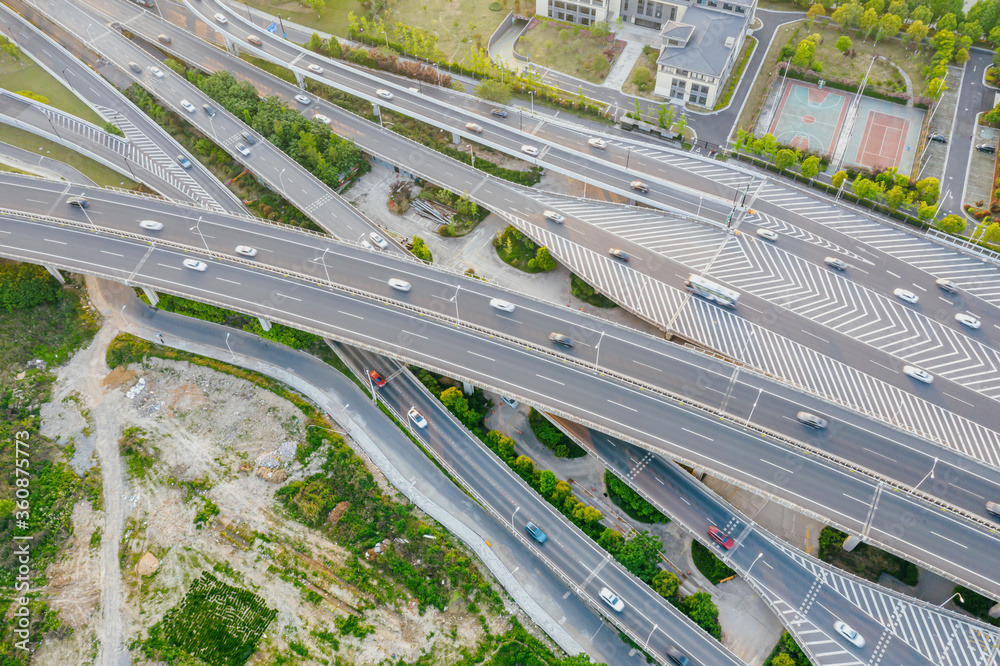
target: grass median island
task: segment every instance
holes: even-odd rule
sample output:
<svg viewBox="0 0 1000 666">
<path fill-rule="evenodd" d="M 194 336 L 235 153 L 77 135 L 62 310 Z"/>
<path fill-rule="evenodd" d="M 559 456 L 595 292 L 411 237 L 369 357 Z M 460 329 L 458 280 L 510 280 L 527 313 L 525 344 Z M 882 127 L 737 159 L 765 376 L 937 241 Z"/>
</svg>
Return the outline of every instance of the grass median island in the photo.
<svg viewBox="0 0 1000 666">
<path fill-rule="evenodd" d="M 613 503 L 620 507 L 629 517 L 647 523 L 665 523 L 670 522 L 668 518 L 640 495 L 630 486 L 621 480 L 610 471 L 606 470 L 604 476 L 604 480 L 609 496 Z"/>
<path fill-rule="evenodd" d="M 493 244 L 499 257 L 506 263 L 527 273 L 535 273 L 551 271 L 556 268 L 558 264 L 550 255 L 547 248 L 538 246 L 527 236 L 512 226 L 508 226 L 494 238 Z"/>
<path fill-rule="evenodd" d="M 725 564 L 708 548 L 696 540 L 692 542 L 691 552 L 693 561 L 697 569 L 711 581 L 713 585 L 718 585 L 721 580 L 733 576 L 736 572 Z"/>
<path fill-rule="evenodd" d="M 532 407 L 529 413 L 529 424 L 536 438 L 558 457 L 565 458 L 576 458 L 586 456 L 587 452 L 547 419 L 544 415 Z"/>
<path fill-rule="evenodd" d="M 863 542 L 859 544 L 850 553 L 842 548 L 848 534 L 826 526 L 821 532 L 819 540 L 819 559 L 873 582 L 877 582 L 883 573 L 891 575 L 907 585 L 917 585 L 919 577 L 919 567 L 895 555 L 888 553 Z"/>
<path fill-rule="evenodd" d="M 601 308 L 613 308 L 618 306 L 613 300 L 598 292 L 588 283 L 577 275 L 571 273 L 571 294 L 575 297 L 591 305 Z"/>
<path fill-rule="evenodd" d="M 101 126 L 105 122 L 91 108 L 22 51 L 18 50 L 16 57 L 6 49 L 0 49 L 0 79 L 3 83 L 2 87 L 10 91 L 28 90 L 47 99 L 47 104 L 88 122 Z M 3 131 L 7 132 L 10 128 L 6 125 Z"/>
</svg>

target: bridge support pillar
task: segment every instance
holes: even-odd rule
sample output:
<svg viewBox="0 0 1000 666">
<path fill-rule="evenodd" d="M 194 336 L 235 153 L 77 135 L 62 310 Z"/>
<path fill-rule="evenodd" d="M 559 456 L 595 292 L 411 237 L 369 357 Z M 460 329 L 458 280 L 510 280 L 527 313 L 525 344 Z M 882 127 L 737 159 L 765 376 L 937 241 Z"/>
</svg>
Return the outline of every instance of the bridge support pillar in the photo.
<svg viewBox="0 0 1000 666">
<path fill-rule="evenodd" d="M 65 285 L 65 279 L 59 270 L 53 266 L 45 265 L 46 270 L 57 280 L 62 284 Z"/>
<path fill-rule="evenodd" d="M 373 113 L 376 117 L 380 117 L 380 106 L 376 103 L 373 102 L 372 105 Z"/>
<path fill-rule="evenodd" d="M 847 538 L 842 546 L 844 550 L 849 552 L 854 550 L 862 541 L 857 537 L 852 535 Z"/>
<path fill-rule="evenodd" d="M 151 306 L 156 307 L 158 303 L 158 296 L 154 290 L 144 286 L 140 288 L 142 288 L 143 292 L 149 300 Z"/>
<path fill-rule="evenodd" d="M 453 132 L 452 133 L 452 141 L 454 144 L 458 144 L 461 142 L 461 138 L 457 133 Z"/>
<path fill-rule="evenodd" d="M 1000 618 L 1000 604 L 996 604 L 990 608 L 989 613 L 990 617 L 995 618 Z"/>
<path fill-rule="evenodd" d="M 258 317 L 261 326 L 265 332 L 270 331 L 271 327 L 271 323 L 263 317 Z"/>
<path fill-rule="evenodd" d="M 463 381 L 463 391 L 465 395 L 472 395 L 474 392 L 474 387 L 470 382 Z"/>
<path fill-rule="evenodd" d="M 294 73 L 298 87 L 303 90 L 306 90 L 305 77 L 297 71 Z"/>
</svg>

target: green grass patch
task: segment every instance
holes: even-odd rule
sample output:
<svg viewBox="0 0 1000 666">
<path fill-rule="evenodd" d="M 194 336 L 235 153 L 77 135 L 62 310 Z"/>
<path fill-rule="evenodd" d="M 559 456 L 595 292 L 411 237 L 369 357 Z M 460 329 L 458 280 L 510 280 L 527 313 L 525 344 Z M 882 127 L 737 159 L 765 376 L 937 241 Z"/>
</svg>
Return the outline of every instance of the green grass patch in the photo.
<svg viewBox="0 0 1000 666">
<path fill-rule="evenodd" d="M 617 307 L 617 304 L 609 298 L 598 292 L 584 280 L 571 272 L 571 294 L 575 297 L 593 306 L 603 308 L 612 308 Z"/>
<path fill-rule="evenodd" d="M 630 517 L 636 520 L 647 523 L 668 523 L 669 519 L 635 491 L 632 487 L 622 481 L 607 469 L 603 475 L 609 498 Z"/>
<path fill-rule="evenodd" d="M 996 603 L 995 601 L 969 589 L 962 586 L 957 586 L 954 591 L 962 596 L 960 600 L 957 596 L 954 600 L 955 604 L 967 611 L 979 619 L 994 626 L 1000 626 L 1000 619 L 991 617 L 988 612 Z"/>
<path fill-rule="evenodd" d="M 58 109 L 99 126 L 104 125 L 104 120 L 67 88 L 30 58 L 22 51 L 16 59 L 10 54 L 0 49 L 0 80 L 3 88 L 12 91 L 27 90 L 43 96 L 48 99 L 48 105 Z M 10 126 L 4 126 L 4 133 L 10 130 Z"/>
<path fill-rule="evenodd" d="M 756 39 L 749 35 L 745 40 L 744 50 L 740 60 L 731 72 L 722 95 L 718 99 L 713 109 L 718 110 L 723 108 L 729 104 L 733 94 L 739 85 L 743 74 L 749 60 L 757 43 Z"/>
<path fill-rule="evenodd" d="M 143 643 L 143 651 L 152 659 L 176 663 L 191 657 L 213 666 L 240 666 L 252 657 L 264 632 L 277 615 L 277 610 L 267 606 L 264 599 L 249 591 L 234 587 L 220 581 L 210 573 L 206 572 L 193 583 L 180 604 L 166 612 L 162 620 L 150 629 L 149 638 Z"/>
<path fill-rule="evenodd" d="M 912 586 L 918 583 L 919 567 L 895 555 L 888 553 L 863 542 L 857 545 L 853 551 L 848 552 L 841 547 L 848 536 L 845 533 L 826 526 L 819 536 L 819 559 L 873 582 L 877 582 L 883 573 L 890 574 L 905 584 Z"/>
<path fill-rule="evenodd" d="M 490 10 L 490 0 L 387 0 L 389 22 L 399 21 L 409 26 L 422 29 L 437 36 L 437 49 L 446 60 L 457 63 L 467 63 L 472 49 L 477 46 L 486 47 L 489 39 L 507 13 L 514 8 L 513 0 L 503 0 L 500 12 Z M 522 12 L 527 9 L 532 0 L 521 0 Z"/>
<path fill-rule="evenodd" d="M 3 129 L 3 141 L 37 155 L 47 157 L 64 163 L 76 169 L 102 187 L 117 187 L 125 189 L 134 189 L 138 187 L 138 183 L 99 163 L 84 156 L 80 153 L 21 129 L 5 125 Z"/>
<path fill-rule="evenodd" d="M 692 542 L 692 559 L 697 569 L 711 581 L 713 585 L 717 585 L 721 579 L 727 578 L 735 574 L 735 571 L 726 565 L 712 553 L 712 551 L 696 540 Z"/>
<path fill-rule="evenodd" d="M 786 631 L 782 635 L 772 652 L 765 661 L 763 666 L 773 666 L 777 663 L 780 666 L 789 666 L 788 660 L 791 660 L 791 666 L 811 666 L 811 663 L 797 644 L 791 635 Z M 787 658 L 781 658 L 780 655 L 786 655 Z"/>
<path fill-rule="evenodd" d="M 554 269 L 557 265 L 548 252 L 547 248 L 540 247 L 527 236 L 512 226 L 508 226 L 494 238 L 493 244 L 499 257 L 506 263 L 527 273 L 545 272 Z"/>
<path fill-rule="evenodd" d="M 243 51 L 240 51 L 240 58 L 261 69 L 268 73 L 294 85 L 298 85 L 293 72 L 287 68 L 276 64 L 270 61 L 258 58 Z"/>
<path fill-rule="evenodd" d="M 285 0 L 246 0 L 246 4 L 255 9 L 261 10 L 273 16 L 279 15 L 296 23 L 322 32 L 345 37 L 348 35 L 348 14 L 353 11 L 357 14 L 367 12 L 366 8 L 357 0 L 328 0 L 325 7 L 319 12 L 312 10 L 307 3 L 290 3 Z"/>
<path fill-rule="evenodd" d="M 565 458 L 576 458 L 586 456 L 587 452 L 547 419 L 544 415 L 531 407 L 529 414 L 529 425 L 537 439 L 558 457 Z"/>
<path fill-rule="evenodd" d="M 119 440 L 119 449 L 125 458 L 127 467 L 132 477 L 137 479 L 145 478 L 149 470 L 156 461 L 155 453 L 152 447 L 148 445 L 144 436 L 146 432 L 138 427 L 130 427 L 123 432 Z"/>
<path fill-rule="evenodd" d="M 546 20 L 536 23 L 522 34 L 515 47 L 517 53 L 529 57 L 531 62 L 595 83 L 603 82 L 610 68 L 610 59 L 606 51 L 615 43 L 604 37 L 591 36 L 589 31 L 581 26 L 553 20 Z M 604 62 L 603 66 L 598 64 L 602 58 Z"/>
</svg>

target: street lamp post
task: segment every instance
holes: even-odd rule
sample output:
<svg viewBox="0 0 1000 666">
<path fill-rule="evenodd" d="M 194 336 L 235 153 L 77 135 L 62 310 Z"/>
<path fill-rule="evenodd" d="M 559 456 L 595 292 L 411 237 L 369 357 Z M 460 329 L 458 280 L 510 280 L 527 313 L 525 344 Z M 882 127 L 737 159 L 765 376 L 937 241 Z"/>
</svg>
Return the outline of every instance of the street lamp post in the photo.
<svg viewBox="0 0 1000 666">
<path fill-rule="evenodd" d="M 625 166 L 627 171 L 629 164 L 630 155 L 632 148 L 632 146 L 628 146 L 627 149 L 626 165 Z"/>
<path fill-rule="evenodd" d="M 950 596 L 950 597 L 940 604 L 937 605 L 940 607 L 942 607 L 957 596 L 962 603 L 964 603 L 964 599 L 959 592 L 955 592 L 954 594 Z"/>
<path fill-rule="evenodd" d="M 388 51 L 389 49 L 389 43 L 387 34 L 385 30 L 382 30 L 383 34 L 384 35 L 386 40 L 386 45 Z"/>
<path fill-rule="evenodd" d="M 745 575 L 748 577 L 751 569 L 756 563 L 763 555 L 763 552 L 759 552 L 757 557 L 754 560 L 750 566 L 748 567 Z"/>
</svg>

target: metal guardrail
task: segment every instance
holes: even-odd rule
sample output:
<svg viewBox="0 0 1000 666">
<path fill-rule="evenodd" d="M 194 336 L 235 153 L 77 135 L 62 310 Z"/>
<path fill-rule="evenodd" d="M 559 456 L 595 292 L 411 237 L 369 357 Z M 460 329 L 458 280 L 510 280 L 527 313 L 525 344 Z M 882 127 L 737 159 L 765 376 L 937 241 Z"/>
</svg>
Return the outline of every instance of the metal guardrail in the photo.
<svg viewBox="0 0 1000 666">
<path fill-rule="evenodd" d="M 944 244 L 993 264 L 1000 266 L 1000 253 L 981 246 L 964 239 L 947 234 L 937 229 L 932 228 L 927 230 L 926 235 L 929 239 L 936 241 L 940 244 Z"/>
</svg>

